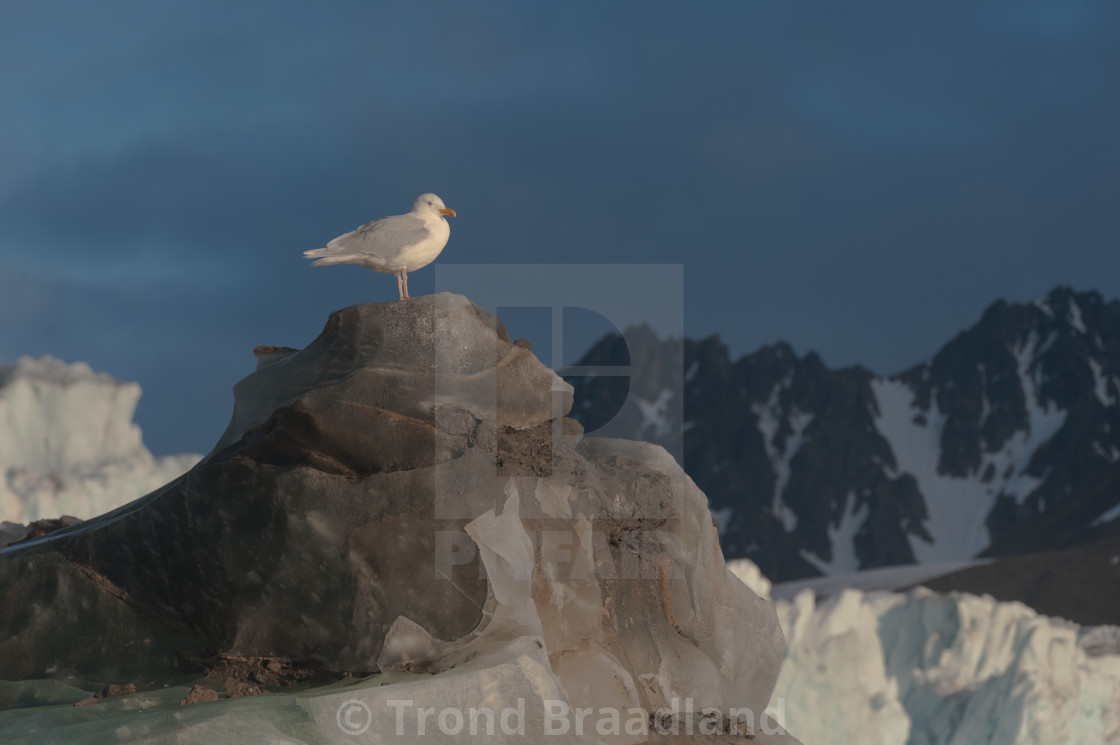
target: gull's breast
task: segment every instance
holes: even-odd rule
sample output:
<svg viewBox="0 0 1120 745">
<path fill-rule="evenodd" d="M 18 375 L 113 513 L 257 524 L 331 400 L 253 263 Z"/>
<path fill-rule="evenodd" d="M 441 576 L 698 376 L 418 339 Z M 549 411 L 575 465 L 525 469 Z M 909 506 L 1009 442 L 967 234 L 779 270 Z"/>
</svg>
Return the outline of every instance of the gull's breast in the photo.
<svg viewBox="0 0 1120 745">
<path fill-rule="evenodd" d="M 394 271 L 406 270 L 410 272 L 423 267 L 435 260 L 445 247 L 449 238 L 450 230 L 448 223 L 443 218 L 437 218 L 428 225 L 429 232 L 426 238 L 414 244 L 405 247 L 391 260 L 395 267 Z"/>
</svg>

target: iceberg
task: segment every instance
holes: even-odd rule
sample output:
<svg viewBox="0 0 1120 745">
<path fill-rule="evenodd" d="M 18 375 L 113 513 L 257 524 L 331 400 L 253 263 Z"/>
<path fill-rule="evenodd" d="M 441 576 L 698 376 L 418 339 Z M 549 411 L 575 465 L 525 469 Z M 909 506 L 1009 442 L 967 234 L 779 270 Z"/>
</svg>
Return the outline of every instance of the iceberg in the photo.
<svg viewBox="0 0 1120 745">
<path fill-rule="evenodd" d="M 119 381 L 104 373 L 96 373 L 83 362 L 68 364 L 50 356 L 39 359 L 21 357 L 14 365 L 0 366 L 0 521 L 19 524 L 68 515 L 86 520 L 127 503 L 186 473 L 201 457 L 190 454 L 154 457 L 143 444 L 140 428 L 132 420 L 141 392 L 139 384 Z"/>
<path fill-rule="evenodd" d="M 920 587 L 904 593 L 846 588 L 827 598 L 818 598 L 811 589 L 803 589 L 790 600 L 776 600 L 776 609 L 787 640 L 787 650 L 770 706 L 784 712 L 784 723 L 807 742 L 857 742 L 878 745 L 1117 745 L 1120 741 L 1120 629 L 1113 627 L 1082 627 L 1066 620 L 1044 616 L 1022 604 L 962 593 L 938 594 Z M 742 561 L 736 562 L 736 574 L 751 580 L 761 575 Z"/>
<path fill-rule="evenodd" d="M 214 449 L 188 473 L 133 503 L 31 542 L 0 549 L 0 680 L 0 741 L 168 744 L 415 742 L 452 739 L 481 742 L 666 743 L 692 735 L 798 744 L 765 710 L 778 677 L 785 644 L 774 605 L 749 589 L 726 568 L 705 496 L 667 452 L 655 444 L 585 436 L 569 417 L 573 389 L 507 334 L 501 322 L 462 296 L 443 293 L 404 302 L 353 306 L 332 314 L 319 337 L 303 349 L 273 354 L 236 386 L 232 422 Z M 100 699 L 90 695 L 110 684 L 132 684 L 137 692 Z M 241 695 L 262 685 L 264 695 Z"/>
</svg>

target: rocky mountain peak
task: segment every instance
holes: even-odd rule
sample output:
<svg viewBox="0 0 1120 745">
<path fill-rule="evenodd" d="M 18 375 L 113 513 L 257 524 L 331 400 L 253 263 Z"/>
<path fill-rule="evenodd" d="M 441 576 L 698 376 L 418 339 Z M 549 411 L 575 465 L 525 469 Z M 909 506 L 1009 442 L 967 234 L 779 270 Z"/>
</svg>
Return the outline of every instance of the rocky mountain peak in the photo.
<svg viewBox="0 0 1120 745">
<path fill-rule="evenodd" d="M 895 376 L 878 376 L 859 366 L 833 371 L 812 351 L 800 357 L 785 343 L 770 344 L 733 362 L 717 337 L 684 344 L 681 366 L 685 380 L 680 419 L 667 425 L 662 443 L 681 439 L 682 464 L 709 496 L 728 555 L 751 557 L 768 576 L 778 580 L 900 563 L 961 560 L 975 555 L 1088 484 L 1101 469 L 1120 459 L 1120 302 L 1104 302 L 1099 294 L 1060 287 L 1029 303 L 993 302 L 976 324 L 958 334 L 931 357 Z M 572 377 L 576 392 L 575 416 L 595 430 L 582 413 L 589 400 L 596 411 L 628 411 L 626 381 Z M 662 370 L 676 352 L 667 348 L 659 359 Z"/>
</svg>

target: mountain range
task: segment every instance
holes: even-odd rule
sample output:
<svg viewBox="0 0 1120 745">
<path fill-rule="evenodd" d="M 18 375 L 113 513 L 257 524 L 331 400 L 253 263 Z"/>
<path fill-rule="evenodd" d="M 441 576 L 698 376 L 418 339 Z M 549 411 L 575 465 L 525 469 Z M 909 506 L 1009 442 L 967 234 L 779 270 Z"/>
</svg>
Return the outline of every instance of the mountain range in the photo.
<svg viewBox="0 0 1120 745">
<path fill-rule="evenodd" d="M 717 335 L 699 341 L 659 338 L 647 327 L 635 327 L 600 339 L 564 377 L 576 388 L 573 415 L 593 434 L 652 440 L 668 448 L 709 498 L 725 555 L 750 558 L 775 582 L 910 563 L 936 563 L 1050 548 L 1048 523 L 1060 517 L 1062 546 L 1119 517 L 1120 491 L 1099 489 L 1109 470 L 1120 461 L 1120 301 L 1060 287 L 1028 303 L 993 302 L 974 325 L 958 334 L 929 358 L 897 374 L 884 376 L 860 366 L 832 370 L 812 351 L 799 357 L 788 343 L 773 344 L 733 361 Z"/>
</svg>

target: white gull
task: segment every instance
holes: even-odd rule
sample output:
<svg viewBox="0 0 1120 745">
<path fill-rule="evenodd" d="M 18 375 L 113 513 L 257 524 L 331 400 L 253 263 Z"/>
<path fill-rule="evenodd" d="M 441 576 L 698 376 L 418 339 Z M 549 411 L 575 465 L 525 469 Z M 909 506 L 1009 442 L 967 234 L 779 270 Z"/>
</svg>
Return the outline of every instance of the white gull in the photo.
<svg viewBox="0 0 1120 745">
<path fill-rule="evenodd" d="M 417 198 L 409 213 L 381 218 L 365 224 L 330 241 L 326 247 L 305 251 L 303 256 L 317 259 L 312 265 L 357 264 L 377 272 L 397 274 L 399 300 L 410 299 L 407 286 L 407 273 L 428 265 L 442 252 L 449 238 L 450 228 L 445 216 L 455 216 L 455 211 L 446 207 L 440 197 L 429 192 Z"/>
</svg>

